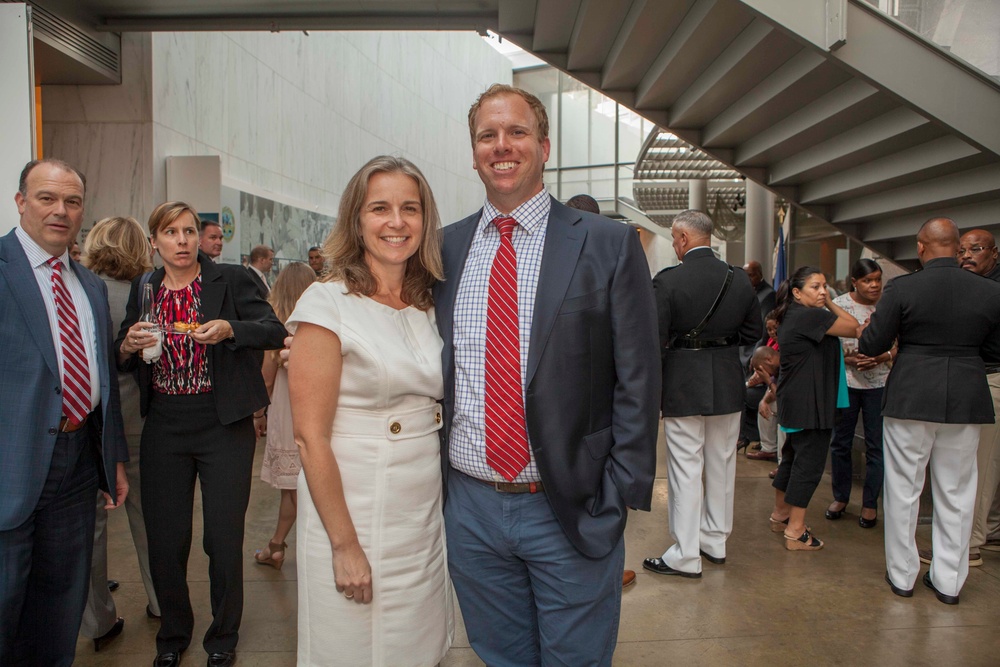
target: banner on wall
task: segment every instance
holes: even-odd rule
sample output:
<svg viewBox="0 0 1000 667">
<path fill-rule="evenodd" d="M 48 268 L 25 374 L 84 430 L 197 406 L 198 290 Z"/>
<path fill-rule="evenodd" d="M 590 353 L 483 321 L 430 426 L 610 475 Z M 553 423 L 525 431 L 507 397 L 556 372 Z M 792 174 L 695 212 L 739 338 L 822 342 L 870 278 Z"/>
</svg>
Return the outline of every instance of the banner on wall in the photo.
<svg viewBox="0 0 1000 667">
<path fill-rule="evenodd" d="M 252 248 L 262 244 L 271 247 L 276 254 L 271 278 L 275 277 L 282 266 L 295 261 L 307 261 L 309 248 L 323 243 L 335 223 L 334 217 L 275 201 L 271 199 L 222 186 L 220 219 L 224 238 L 224 246 L 221 261 L 228 263 L 245 263 Z"/>
</svg>

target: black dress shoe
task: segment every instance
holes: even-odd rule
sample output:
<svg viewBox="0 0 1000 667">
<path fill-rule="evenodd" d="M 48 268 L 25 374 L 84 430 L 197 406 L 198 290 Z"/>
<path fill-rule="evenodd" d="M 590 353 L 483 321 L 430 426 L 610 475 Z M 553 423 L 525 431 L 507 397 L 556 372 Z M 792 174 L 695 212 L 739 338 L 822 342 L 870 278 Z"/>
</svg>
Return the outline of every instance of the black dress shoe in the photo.
<svg viewBox="0 0 1000 667">
<path fill-rule="evenodd" d="M 838 520 L 842 517 L 844 513 L 846 508 L 838 511 L 833 511 L 828 508 L 825 512 L 825 518 L 828 520 Z"/>
<path fill-rule="evenodd" d="M 107 580 L 107 587 L 110 592 L 115 592 L 121 586 L 117 580 Z"/>
<path fill-rule="evenodd" d="M 695 573 L 691 573 L 679 571 L 672 568 L 668 565 L 660 558 L 648 558 L 643 561 L 643 568 L 654 573 L 666 575 L 674 575 L 686 578 L 702 578 L 701 572 Z"/>
<path fill-rule="evenodd" d="M 889 576 L 889 572 L 886 572 L 885 577 L 885 581 L 888 583 L 891 590 L 894 594 L 901 597 L 908 598 L 913 596 L 913 589 L 903 589 L 898 587 L 893 584 Z"/>
<path fill-rule="evenodd" d="M 103 635 L 93 640 L 95 652 L 98 652 L 105 646 L 122 633 L 125 621 L 123 617 L 118 617 L 115 623 L 109 631 Z"/>
<path fill-rule="evenodd" d="M 923 583 L 934 592 L 938 600 L 944 604 L 953 605 L 959 604 L 959 595 L 948 595 L 940 592 L 934 585 L 931 579 L 929 571 L 923 576 Z"/>
<path fill-rule="evenodd" d="M 700 555 L 706 559 L 710 562 L 718 565 L 725 564 L 727 558 L 723 557 L 716 557 L 709 554 L 703 550 L 700 550 Z"/>
<path fill-rule="evenodd" d="M 207 667 L 230 667 L 235 664 L 236 654 L 236 650 L 230 651 L 213 653 L 209 654 L 207 662 Z"/>
<path fill-rule="evenodd" d="M 159 620 L 161 616 L 153 613 L 149 604 L 146 605 L 145 611 L 147 618 Z"/>
<path fill-rule="evenodd" d="M 871 519 L 867 519 L 863 517 L 860 517 L 858 522 L 860 527 L 866 529 L 874 528 L 877 524 L 878 520 L 877 517 Z"/>
<path fill-rule="evenodd" d="M 181 652 L 164 652 L 157 655 L 153 662 L 153 667 L 176 667 L 180 664 L 181 656 Z"/>
</svg>

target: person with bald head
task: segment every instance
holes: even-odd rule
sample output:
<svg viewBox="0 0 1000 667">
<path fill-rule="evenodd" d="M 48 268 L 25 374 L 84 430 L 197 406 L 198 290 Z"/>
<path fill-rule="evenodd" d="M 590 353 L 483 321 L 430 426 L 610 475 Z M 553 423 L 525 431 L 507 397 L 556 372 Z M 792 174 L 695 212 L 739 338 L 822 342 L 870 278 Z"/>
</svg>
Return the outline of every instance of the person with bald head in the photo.
<svg viewBox="0 0 1000 667">
<path fill-rule="evenodd" d="M 886 581 L 894 594 L 910 598 L 921 566 L 915 539 L 919 499 L 929 466 L 934 504 L 932 527 L 933 560 L 922 581 L 944 604 L 957 604 L 969 567 L 968 557 L 974 505 L 976 500 L 977 450 L 981 425 L 994 423 L 994 410 L 987 381 L 986 365 L 1000 362 L 1000 285 L 961 269 L 958 262 L 959 232 L 953 220 L 936 217 L 924 223 L 917 236 L 917 252 L 924 270 L 890 281 L 859 342 L 859 352 L 872 358 L 889 350 L 898 338 L 898 356 L 886 384 L 883 401 L 885 478 L 883 504 L 885 521 Z"/>
<path fill-rule="evenodd" d="M 990 541 L 1000 545 L 1000 507 L 1000 496 L 997 492 L 1000 485 L 1000 430 L 995 423 L 982 425 L 977 452 L 978 488 L 969 551 L 969 566 L 982 566 L 981 549 Z M 998 262 L 998 251 L 993 234 L 983 229 L 972 229 L 961 236 L 958 254 L 958 260 L 961 268 L 1000 283 L 1000 266 Z M 1000 364 L 993 360 L 987 360 L 987 378 L 995 413 L 1000 407 Z M 925 562 L 932 560 L 932 550 L 920 551 L 921 560 Z M 992 524 L 994 528 L 992 541 L 989 528 Z"/>
</svg>

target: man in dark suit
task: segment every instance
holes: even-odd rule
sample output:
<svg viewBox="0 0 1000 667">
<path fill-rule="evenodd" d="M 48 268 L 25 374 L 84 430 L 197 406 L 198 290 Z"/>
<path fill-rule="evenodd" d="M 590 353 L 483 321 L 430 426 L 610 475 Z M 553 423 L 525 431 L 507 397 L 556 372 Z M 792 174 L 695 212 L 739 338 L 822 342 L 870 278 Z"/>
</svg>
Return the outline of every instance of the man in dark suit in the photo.
<svg viewBox="0 0 1000 667">
<path fill-rule="evenodd" d="M 0 447 L 0 665 L 71 665 L 87 594 L 95 522 L 94 501 L 98 488 L 104 489 L 109 509 L 122 505 L 128 490 L 123 463 L 128 458 L 121 418 L 106 287 L 98 277 L 69 258 L 66 248 L 82 226 L 85 178 L 69 164 L 52 159 L 31 162 L 23 169 L 15 200 L 20 217 L 19 226 L 0 240 L 0 414 L 3 432 Z"/>
<path fill-rule="evenodd" d="M 703 557 L 716 564 L 725 563 L 727 539 L 732 530 L 736 451 L 733 446 L 738 436 L 745 395 L 744 375 L 739 356 L 739 346 L 755 343 L 761 336 L 759 304 L 746 273 L 716 258 L 710 246 L 712 220 L 700 211 L 686 210 L 675 217 L 672 226 L 673 247 L 682 265 L 659 272 L 654 281 L 662 362 L 662 410 L 667 451 L 669 529 L 675 542 L 661 557 L 645 559 L 643 568 L 656 573 L 700 579 Z"/>
<path fill-rule="evenodd" d="M 543 190 L 542 172 L 549 153 L 547 113 L 538 98 L 523 91 L 497 84 L 481 95 L 468 114 L 475 166 L 488 192 L 483 210 L 445 229 L 443 248 L 445 279 L 435 287 L 436 316 L 442 337 L 445 386 L 442 460 L 447 494 L 445 510 L 450 568 L 472 647 L 488 665 L 554 664 L 610 665 L 617 637 L 624 556 L 623 532 L 629 507 L 649 510 L 655 466 L 655 431 L 659 396 L 654 305 L 647 266 L 637 234 L 629 226 L 560 205 Z"/>
<path fill-rule="evenodd" d="M 954 221 L 938 217 L 923 224 L 917 236 L 917 250 L 924 270 L 889 281 L 876 310 L 858 343 L 860 353 L 873 357 L 888 350 L 898 337 L 899 352 L 885 389 L 883 400 L 885 464 L 884 508 L 885 518 L 886 580 L 895 594 L 910 597 L 920 568 L 915 538 L 917 507 L 929 464 L 934 502 L 932 539 L 934 559 L 922 582 L 945 604 L 956 604 L 969 569 L 968 556 L 976 491 L 976 455 L 981 425 L 994 422 L 994 412 L 983 360 L 1000 361 L 1000 285 L 960 268 L 956 257 L 960 239 Z"/>
<path fill-rule="evenodd" d="M 767 314 L 775 308 L 776 302 L 775 290 L 764 279 L 760 261 L 750 260 L 743 267 L 755 291 L 759 303 L 762 328 L 761 340 L 740 347 L 740 358 L 744 369 L 752 373 L 748 363 L 756 345 L 766 343 L 767 333 L 764 327 Z M 742 424 L 736 450 L 748 447 L 750 442 L 760 440 L 760 434 L 757 425 L 757 408 L 764 395 L 763 387 L 755 386 L 747 390 Z M 747 454 L 748 458 L 762 460 L 775 460 L 776 456 L 772 453 L 754 451 Z"/>
<path fill-rule="evenodd" d="M 252 249 L 249 258 L 249 265 L 247 269 L 253 279 L 255 284 L 262 299 L 267 299 L 270 292 L 270 287 L 267 277 L 273 265 L 274 251 L 269 247 L 265 245 L 258 245 Z"/>
</svg>

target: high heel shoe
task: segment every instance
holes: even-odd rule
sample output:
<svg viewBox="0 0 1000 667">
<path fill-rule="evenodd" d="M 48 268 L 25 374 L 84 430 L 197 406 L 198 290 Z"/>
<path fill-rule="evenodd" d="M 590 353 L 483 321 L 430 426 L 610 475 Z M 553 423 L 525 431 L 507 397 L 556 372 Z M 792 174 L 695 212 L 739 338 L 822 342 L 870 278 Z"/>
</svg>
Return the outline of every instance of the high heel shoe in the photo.
<svg viewBox="0 0 1000 667">
<path fill-rule="evenodd" d="M 794 551 L 817 551 L 823 548 L 824 544 L 823 542 L 811 534 L 807 528 L 799 537 L 791 536 L 786 533 L 784 534 L 785 540 L 785 546 L 787 550 Z"/>
<path fill-rule="evenodd" d="M 254 559 L 258 564 L 271 566 L 278 570 L 282 568 L 285 558 L 285 551 L 287 548 L 287 544 L 283 542 L 279 544 L 273 542 L 269 542 L 266 552 L 267 556 L 264 556 L 266 550 L 260 549 L 255 552 Z M 275 558 L 275 553 L 281 554 L 280 558 Z"/>
<path fill-rule="evenodd" d="M 843 515 L 846 510 L 846 503 L 840 510 L 833 510 L 828 508 L 825 513 L 825 518 L 832 521 L 835 520 L 839 520 Z"/>
<path fill-rule="evenodd" d="M 750 443 L 749 440 L 743 438 L 738 438 L 736 450 L 738 454 L 741 449 L 746 451 Z"/>
<path fill-rule="evenodd" d="M 878 521 L 877 516 L 870 519 L 866 519 L 863 515 L 859 517 L 858 523 L 860 527 L 866 529 L 870 529 L 875 527 Z"/>
</svg>

